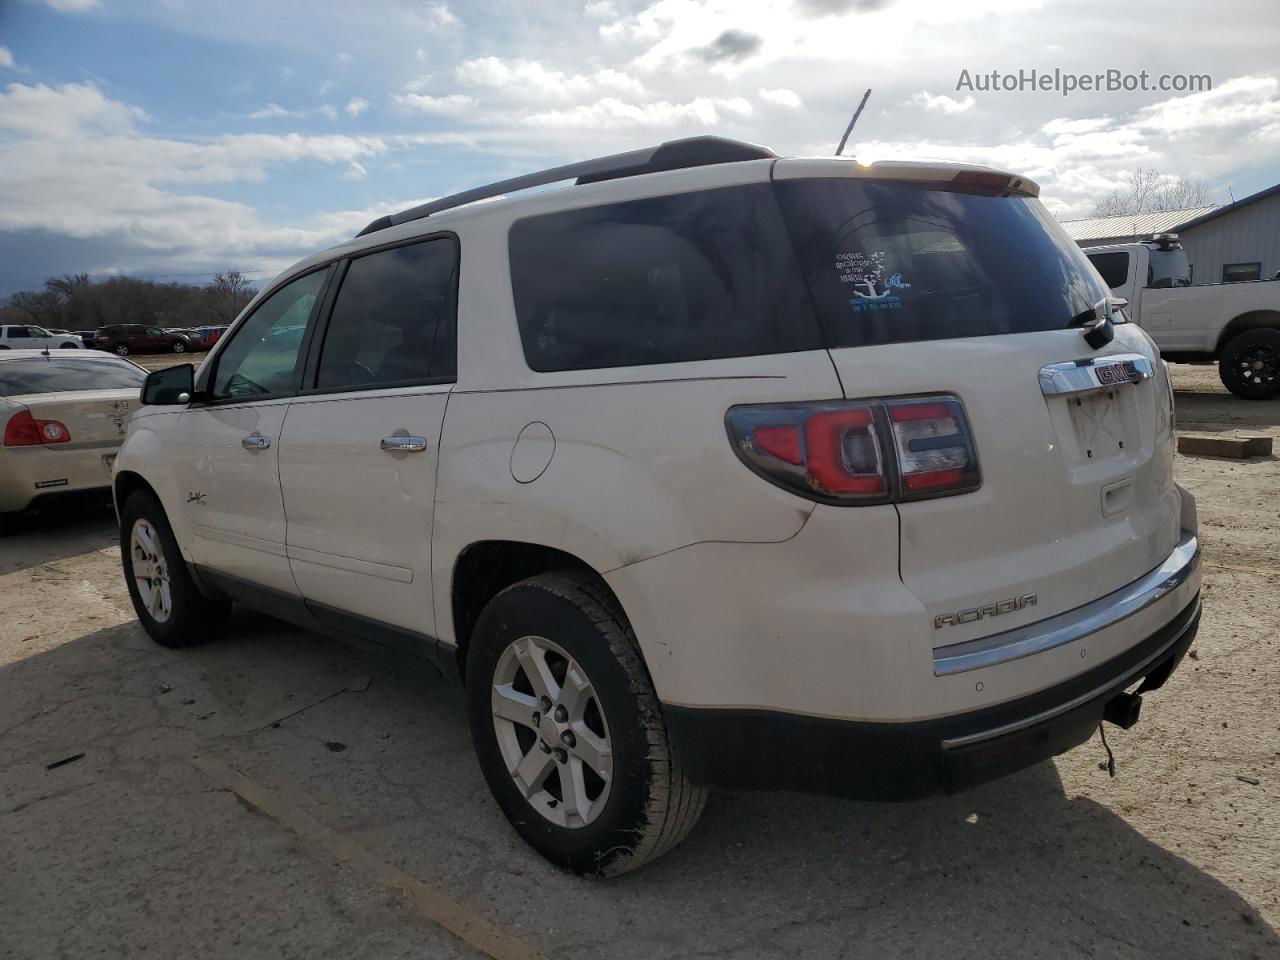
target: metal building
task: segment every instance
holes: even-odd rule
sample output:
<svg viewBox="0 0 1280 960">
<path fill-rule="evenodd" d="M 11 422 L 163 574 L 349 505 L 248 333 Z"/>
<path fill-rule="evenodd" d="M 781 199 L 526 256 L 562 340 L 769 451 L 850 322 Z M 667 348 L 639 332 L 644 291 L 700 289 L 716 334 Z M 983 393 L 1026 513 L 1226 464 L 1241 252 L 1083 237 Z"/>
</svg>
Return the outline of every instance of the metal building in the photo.
<svg viewBox="0 0 1280 960">
<path fill-rule="evenodd" d="M 1065 221 L 1061 225 L 1082 248 L 1147 239 L 1154 233 L 1178 233 L 1188 256 L 1194 284 L 1202 284 L 1275 278 L 1280 272 L 1280 183 L 1230 204 L 1150 214 Z"/>
</svg>

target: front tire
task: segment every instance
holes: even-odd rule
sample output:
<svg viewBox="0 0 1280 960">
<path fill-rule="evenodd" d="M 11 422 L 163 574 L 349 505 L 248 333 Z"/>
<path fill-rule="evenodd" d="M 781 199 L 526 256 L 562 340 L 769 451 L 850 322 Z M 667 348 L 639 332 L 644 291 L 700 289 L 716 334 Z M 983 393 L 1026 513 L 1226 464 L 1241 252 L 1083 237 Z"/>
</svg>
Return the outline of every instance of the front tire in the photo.
<svg viewBox="0 0 1280 960">
<path fill-rule="evenodd" d="M 475 627 L 467 657 L 468 706 L 472 734 L 481 769 L 497 802 L 517 832 L 546 859 L 575 873 L 612 876 L 636 869 L 672 849 L 690 832 L 702 813 L 707 793 L 689 782 L 668 739 L 659 702 L 624 613 L 599 581 L 574 570 L 535 576 L 502 590 L 485 608 Z"/>
<path fill-rule="evenodd" d="M 60 345 L 61 349 L 77 349 L 81 346 L 73 342 L 68 342 Z"/>
<path fill-rule="evenodd" d="M 1272 328 L 1256 328 L 1240 333 L 1225 345 L 1219 359 L 1219 374 L 1224 385 L 1236 396 L 1249 400 L 1268 400 L 1280 395 L 1280 331 Z"/>
<path fill-rule="evenodd" d="M 128 356 L 130 351 L 127 345 L 123 344 L 118 344 L 113 349 L 114 353 L 119 356 Z"/>
<path fill-rule="evenodd" d="M 172 352 L 176 354 L 181 354 L 186 352 L 187 348 L 186 344 L 181 341 L 175 341 L 172 347 Z"/>
<path fill-rule="evenodd" d="M 139 490 L 129 496 L 121 513 L 121 548 L 123 572 L 132 602 L 140 622 L 152 639 L 163 646 L 176 648 L 195 645 L 213 638 L 222 628 L 230 611 L 229 602 L 204 596 L 188 571 L 164 511 L 158 499 L 148 491 Z"/>
</svg>

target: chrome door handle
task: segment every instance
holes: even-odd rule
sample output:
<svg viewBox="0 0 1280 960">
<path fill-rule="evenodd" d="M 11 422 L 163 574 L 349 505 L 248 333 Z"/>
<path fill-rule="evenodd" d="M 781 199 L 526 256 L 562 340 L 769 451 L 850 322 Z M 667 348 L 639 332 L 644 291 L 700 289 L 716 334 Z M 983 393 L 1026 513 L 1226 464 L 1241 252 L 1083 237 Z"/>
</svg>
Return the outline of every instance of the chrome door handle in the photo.
<svg viewBox="0 0 1280 960">
<path fill-rule="evenodd" d="M 245 449 L 253 450 L 270 448 L 271 444 L 270 438 L 255 433 L 242 439 L 241 444 Z"/>
<path fill-rule="evenodd" d="M 394 452 L 421 452 L 427 449 L 427 438 L 415 436 L 391 436 L 382 438 L 380 445 L 381 450 Z"/>
</svg>

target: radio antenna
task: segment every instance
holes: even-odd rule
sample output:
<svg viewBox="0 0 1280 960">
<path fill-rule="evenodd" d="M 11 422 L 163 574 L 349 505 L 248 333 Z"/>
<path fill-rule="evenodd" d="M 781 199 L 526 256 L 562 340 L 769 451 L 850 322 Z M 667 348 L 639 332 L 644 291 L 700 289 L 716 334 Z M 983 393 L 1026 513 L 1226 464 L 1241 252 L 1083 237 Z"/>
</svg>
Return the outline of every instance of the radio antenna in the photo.
<svg viewBox="0 0 1280 960">
<path fill-rule="evenodd" d="M 871 93 L 871 89 L 869 87 L 864 94 L 845 131 L 835 151 L 835 156 L 841 156 L 848 139 Z"/>
</svg>

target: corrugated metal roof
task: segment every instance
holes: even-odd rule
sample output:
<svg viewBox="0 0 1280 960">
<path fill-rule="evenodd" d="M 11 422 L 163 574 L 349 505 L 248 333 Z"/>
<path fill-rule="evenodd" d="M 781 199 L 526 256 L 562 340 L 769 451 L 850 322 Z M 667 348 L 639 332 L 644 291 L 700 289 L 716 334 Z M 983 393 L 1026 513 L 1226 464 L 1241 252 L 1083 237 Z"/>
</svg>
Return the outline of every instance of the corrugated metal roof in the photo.
<svg viewBox="0 0 1280 960">
<path fill-rule="evenodd" d="M 1062 221 L 1061 225 L 1070 237 L 1078 242 L 1128 236 L 1145 236 L 1155 233 L 1175 231 L 1181 225 L 1218 209 L 1218 204 L 1154 213 Z"/>
</svg>

